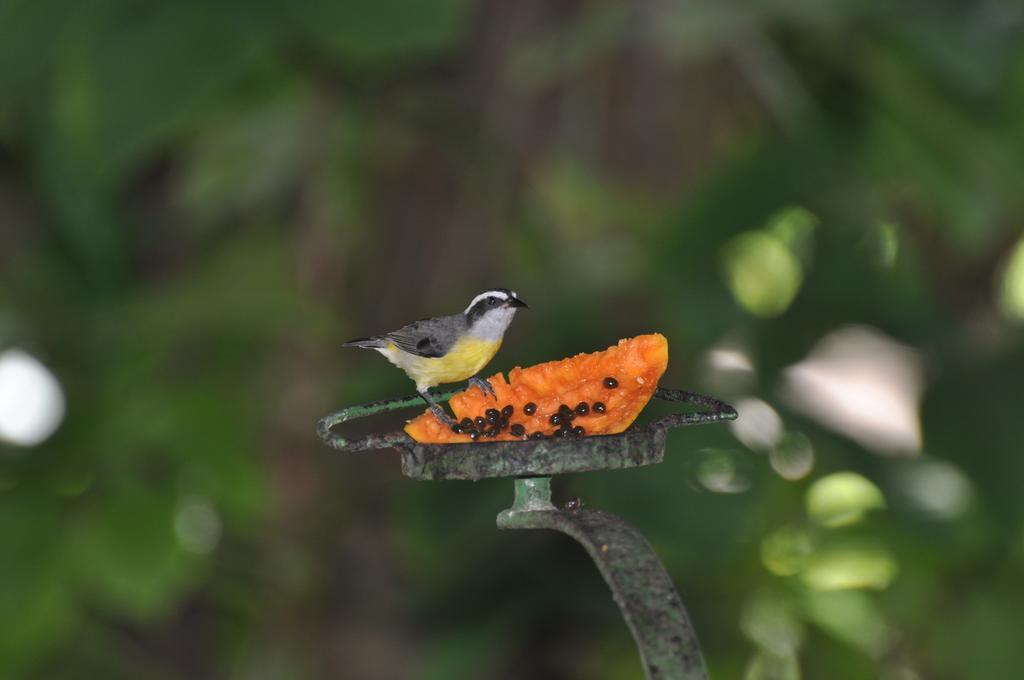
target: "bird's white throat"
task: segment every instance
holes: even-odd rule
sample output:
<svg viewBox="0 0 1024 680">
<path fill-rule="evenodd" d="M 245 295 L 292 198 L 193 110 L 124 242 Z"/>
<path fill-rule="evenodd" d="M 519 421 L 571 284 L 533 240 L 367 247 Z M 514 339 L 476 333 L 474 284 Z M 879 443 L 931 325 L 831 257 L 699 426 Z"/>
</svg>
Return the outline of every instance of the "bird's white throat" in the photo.
<svg viewBox="0 0 1024 680">
<path fill-rule="evenodd" d="M 469 329 L 469 334 L 478 339 L 493 341 L 501 340 L 516 312 L 515 307 L 502 307 L 488 311 L 473 322 Z"/>
</svg>

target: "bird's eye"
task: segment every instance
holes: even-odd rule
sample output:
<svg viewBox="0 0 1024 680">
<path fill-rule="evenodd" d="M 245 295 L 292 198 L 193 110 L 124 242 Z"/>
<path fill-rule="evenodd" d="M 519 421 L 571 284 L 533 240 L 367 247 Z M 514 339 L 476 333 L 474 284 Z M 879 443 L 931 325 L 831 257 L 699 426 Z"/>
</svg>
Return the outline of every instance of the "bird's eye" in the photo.
<svg viewBox="0 0 1024 680">
<path fill-rule="evenodd" d="M 487 300 L 489 305 L 492 306 L 496 305 L 498 303 L 498 299 L 497 298 L 492 296 L 493 297 L 488 297 Z"/>
</svg>

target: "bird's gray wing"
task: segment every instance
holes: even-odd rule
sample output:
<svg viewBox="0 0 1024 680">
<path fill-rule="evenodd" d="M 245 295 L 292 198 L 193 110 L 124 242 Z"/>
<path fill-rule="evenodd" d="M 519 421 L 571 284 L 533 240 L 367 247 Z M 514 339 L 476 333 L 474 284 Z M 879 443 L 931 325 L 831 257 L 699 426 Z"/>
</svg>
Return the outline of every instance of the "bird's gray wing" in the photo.
<svg viewBox="0 0 1024 680">
<path fill-rule="evenodd" d="M 405 352 L 428 358 L 444 357 L 466 329 L 467 323 L 463 314 L 453 315 L 420 320 L 389 333 L 384 336 Z"/>
</svg>

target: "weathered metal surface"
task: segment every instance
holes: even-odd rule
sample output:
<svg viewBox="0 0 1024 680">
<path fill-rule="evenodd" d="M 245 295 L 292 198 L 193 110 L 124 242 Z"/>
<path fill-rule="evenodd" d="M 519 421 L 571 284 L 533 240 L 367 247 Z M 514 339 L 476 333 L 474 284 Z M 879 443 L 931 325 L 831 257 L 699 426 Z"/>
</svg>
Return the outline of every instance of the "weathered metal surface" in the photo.
<svg viewBox="0 0 1024 680">
<path fill-rule="evenodd" d="M 517 513 L 539 511 L 552 511 L 556 509 L 551 500 L 551 477 L 546 477 L 516 479 L 514 485 L 514 499 L 513 506 L 500 514 L 498 520 L 498 528 L 504 528 L 501 523 L 511 521 L 510 517 Z"/>
<path fill-rule="evenodd" d="M 658 463 L 664 459 L 665 430 L 659 429 L 637 428 L 617 435 L 593 436 L 580 439 L 550 438 L 517 442 L 494 442 L 436 445 L 413 443 L 397 446 L 401 453 L 403 475 L 415 479 L 450 479 L 477 480 L 486 478 L 543 476 L 603 469 L 622 469 Z"/>
<path fill-rule="evenodd" d="M 715 422 L 735 418 L 735 410 L 717 399 L 687 391 L 658 388 L 653 397 L 667 401 L 693 404 L 711 409 L 706 411 L 666 415 L 646 425 L 632 427 L 620 434 L 592 436 L 575 439 L 548 438 L 536 440 L 468 443 L 462 444 L 423 444 L 414 441 L 403 432 L 370 435 L 352 439 L 333 432 L 332 427 L 353 419 L 413 406 L 424 402 L 417 396 L 350 407 L 322 419 L 318 425 L 318 434 L 328 445 L 340 450 L 355 452 L 383 448 L 396 448 L 401 454 L 403 474 L 413 479 L 434 480 L 450 479 L 475 480 L 487 478 L 545 476 L 584 471 L 628 468 L 657 463 L 663 460 L 667 430 L 676 427 Z M 438 400 L 447 399 L 454 391 L 436 395 Z"/>
<path fill-rule="evenodd" d="M 702 680 L 708 677 L 697 637 L 674 585 L 650 545 L 640 533 L 614 514 L 590 509 L 559 510 L 550 505 L 550 479 L 516 480 L 516 495 L 513 507 L 500 513 L 496 522 L 500 529 L 553 529 L 569 535 L 584 547 L 607 582 L 638 647 L 646 677 L 652 680 Z"/>
<path fill-rule="evenodd" d="M 423 398 L 418 395 L 404 397 L 378 401 L 348 407 L 323 418 L 317 423 L 317 434 L 327 445 L 340 451 L 357 452 L 396 447 L 412 441 L 404 432 L 396 432 L 366 435 L 358 438 L 347 438 L 332 429 L 345 422 L 378 414 L 413 407 L 419 404 L 425 405 Z M 457 389 L 433 395 L 438 401 L 444 401 L 457 392 Z"/>
</svg>

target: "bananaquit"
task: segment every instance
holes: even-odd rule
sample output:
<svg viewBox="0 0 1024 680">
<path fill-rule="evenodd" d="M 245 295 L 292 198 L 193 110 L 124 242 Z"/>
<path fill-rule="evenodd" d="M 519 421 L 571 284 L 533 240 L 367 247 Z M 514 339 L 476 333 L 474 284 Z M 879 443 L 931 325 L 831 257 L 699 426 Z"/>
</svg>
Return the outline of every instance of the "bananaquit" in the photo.
<svg viewBox="0 0 1024 680">
<path fill-rule="evenodd" d="M 388 333 L 349 341 L 344 345 L 377 350 L 415 382 L 417 391 L 438 418 L 450 425 L 455 421 L 429 396 L 428 388 L 441 384 L 467 380 L 494 397 L 494 391 L 487 380 L 475 376 L 488 363 L 501 346 L 503 336 L 518 308 L 528 306 L 507 288 L 495 288 L 477 294 L 462 313 L 420 320 Z"/>
</svg>

